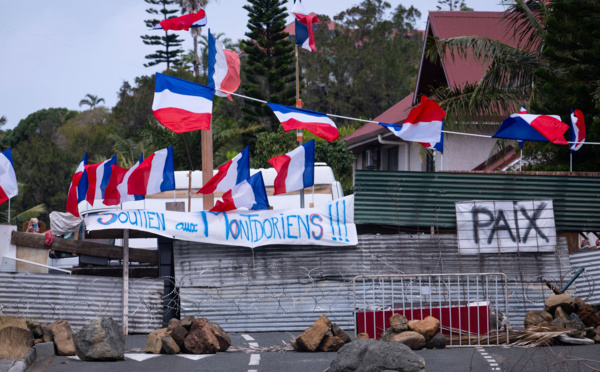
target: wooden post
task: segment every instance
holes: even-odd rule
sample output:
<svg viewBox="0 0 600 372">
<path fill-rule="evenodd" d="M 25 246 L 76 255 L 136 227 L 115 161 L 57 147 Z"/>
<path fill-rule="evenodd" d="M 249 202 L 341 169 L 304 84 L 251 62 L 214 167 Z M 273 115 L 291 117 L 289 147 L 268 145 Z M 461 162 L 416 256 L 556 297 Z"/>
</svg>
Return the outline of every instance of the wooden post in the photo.
<svg viewBox="0 0 600 372">
<path fill-rule="evenodd" d="M 211 129 L 202 131 L 201 139 L 202 151 L 202 184 L 204 185 L 212 178 L 213 174 L 213 152 L 212 131 L 212 127 Z M 214 194 L 204 194 L 203 197 L 203 209 L 207 210 L 211 209 L 214 205 Z"/>
<path fill-rule="evenodd" d="M 122 302 L 123 316 L 122 320 L 123 324 L 123 334 L 126 335 L 128 334 L 128 309 L 129 271 L 129 230 L 124 228 L 123 233 L 123 279 Z"/>
<path fill-rule="evenodd" d="M 296 71 L 296 108 L 302 108 L 302 103 L 300 99 L 299 80 L 299 56 L 298 45 L 295 45 L 295 49 Z M 297 143 L 300 147 L 303 143 L 303 133 L 302 129 L 297 129 Z M 300 189 L 300 207 L 303 208 L 305 207 L 304 196 L 304 189 Z"/>
</svg>

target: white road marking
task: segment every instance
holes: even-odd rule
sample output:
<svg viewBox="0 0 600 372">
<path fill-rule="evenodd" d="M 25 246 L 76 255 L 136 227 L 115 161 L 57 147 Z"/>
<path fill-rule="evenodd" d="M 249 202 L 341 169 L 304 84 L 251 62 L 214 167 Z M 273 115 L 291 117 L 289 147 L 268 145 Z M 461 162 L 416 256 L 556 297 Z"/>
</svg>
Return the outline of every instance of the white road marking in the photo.
<svg viewBox="0 0 600 372">
<path fill-rule="evenodd" d="M 204 355 L 186 354 L 178 354 L 178 356 L 191 360 L 198 360 L 209 357 L 214 356 L 212 355 Z"/>
<path fill-rule="evenodd" d="M 258 348 L 259 347 L 258 343 L 254 342 L 250 342 L 248 343 L 250 347 L 254 347 Z"/>
<path fill-rule="evenodd" d="M 255 339 L 251 337 L 252 336 L 246 334 L 242 334 L 242 337 L 247 341 L 254 341 Z"/>
<path fill-rule="evenodd" d="M 137 353 L 126 353 L 124 354 L 127 359 L 131 359 L 140 362 L 160 356 L 160 354 L 155 354 Z"/>
<path fill-rule="evenodd" d="M 260 359 L 260 355 L 258 354 L 251 354 L 250 356 L 250 360 L 249 365 L 259 365 Z"/>
<path fill-rule="evenodd" d="M 491 370 L 496 371 L 496 370 L 500 370 L 499 365 L 495 359 L 486 352 L 485 351 L 482 347 L 476 347 L 477 351 L 481 354 L 490 365 Z"/>
</svg>

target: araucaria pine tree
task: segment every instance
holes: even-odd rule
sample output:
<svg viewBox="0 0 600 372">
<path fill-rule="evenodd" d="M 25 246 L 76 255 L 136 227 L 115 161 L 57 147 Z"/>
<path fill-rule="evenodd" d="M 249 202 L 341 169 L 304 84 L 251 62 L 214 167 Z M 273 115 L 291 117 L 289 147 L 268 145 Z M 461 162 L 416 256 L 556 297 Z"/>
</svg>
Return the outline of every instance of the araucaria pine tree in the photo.
<svg viewBox="0 0 600 372">
<path fill-rule="evenodd" d="M 242 87 L 245 95 L 270 102 L 293 106 L 295 102 L 295 73 L 293 47 L 288 38 L 288 33 L 284 32 L 285 26 L 287 0 L 248 0 L 248 4 L 243 7 L 249 12 L 248 31 L 245 35 L 250 39 L 243 42 L 243 50 L 247 56 L 247 61 L 243 69 L 245 76 L 245 82 Z M 266 104 L 262 104 L 254 101 L 247 100 L 243 109 L 245 120 L 248 124 L 262 124 L 270 131 L 276 131 L 279 123 Z"/>
<path fill-rule="evenodd" d="M 180 60 L 179 56 L 184 52 L 179 48 L 183 41 L 176 33 L 164 31 L 164 36 L 152 35 L 142 35 L 141 37 L 145 45 L 152 45 L 161 46 L 154 53 L 144 56 L 151 61 L 143 65 L 146 67 L 157 65 L 161 63 L 166 63 L 168 70 L 172 65 L 176 66 L 180 64 Z M 152 28 L 163 20 L 177 17 L 178 7 L 171 8 L 172 5 L 176 5 L 176 1 L 172 0 L 144 0 L 146 3 L 158 6 L 159 10 L 153 7 L 146 9 L 147 13 L 155 15 L 162 14 L 162 19 L 150 19 L 144 21 L 147 27 Z M 152 32 L 161 33 L 160 29 Z"/>
</svg>

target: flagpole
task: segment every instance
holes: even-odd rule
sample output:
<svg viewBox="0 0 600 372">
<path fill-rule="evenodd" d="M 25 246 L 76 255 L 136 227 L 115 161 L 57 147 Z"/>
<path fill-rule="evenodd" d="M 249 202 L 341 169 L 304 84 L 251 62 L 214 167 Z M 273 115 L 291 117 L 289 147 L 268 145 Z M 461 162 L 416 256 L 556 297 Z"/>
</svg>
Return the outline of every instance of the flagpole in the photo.
<svg viewBox="0 0 600 372">
<path fill-rule="evenodd" d="M 10 197 L 8 200 L 8 221 L 6 221 L 10 224 L 11 219 L 10 216 L 11 212 L 10 207 Z"/>
<path fill-rule="evenodd" d="M 520 157 L 519 161 L 520 165 L 520 171 L 522 171 L 522 158 L 523 154 L 522 153 L 522 148 L 520 152 Z"/>
<path fill-rule="evenodd" d="M 298 46 L 296 43 L 295 47 L 295 51 L 296 73 L 296 108 L 302 108 L 302 104 L 300 99 L 299 80 L 299 59 Z M 303 133 L 302 129 L 296 129 L 297 139 L 297 143 L 300 147 L 303 143 Z M 304 189 L 300 189 L 300 207 L 303 208 L 305 207 L 304 196 Z"/>
<path fill-rule="evenodd" d="M 205 185 L 213 176 L 213 151 L 212 128 L 212 118 L 211 120 L 211 127 L 207 130 L 202 130 L 201 133 L 202 161 L 202 184 Z M 211 210 L 214 206 L 214 194 L 213 193 L 209 194 L 203 194 L 203 210 Z"/>
<path fill-rule="evenodd" d="M 572 152 L 570 152 L 570 172 L 572 172 Z"/>
</svg>

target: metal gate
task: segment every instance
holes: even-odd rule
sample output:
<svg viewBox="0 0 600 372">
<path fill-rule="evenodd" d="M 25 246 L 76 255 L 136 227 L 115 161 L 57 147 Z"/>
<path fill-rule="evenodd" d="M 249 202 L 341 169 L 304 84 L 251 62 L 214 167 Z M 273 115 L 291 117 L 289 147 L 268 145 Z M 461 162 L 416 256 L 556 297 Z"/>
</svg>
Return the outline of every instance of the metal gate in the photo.
<svg viewBox="0 0 600 372">
<path fill-rule="evenodd" d="M 422 274 L 358 276 L 354 278 L 354 317 L 356 333 L 368 333 L 370 338 L 380 338 L 382 332 L 390 327 L 389 318 L 396 313 L 402 314 L 409 320 L 421 320 L 430 315 L 439 320 L 442 333 L 446 335 L 448 346 L 456 347 L 463 346 L 481 346 L 508 345 L 509 337 L 508 310 L 508 279 L 504 273 L 470 273 L 468 274 Z"/>
</svg>

